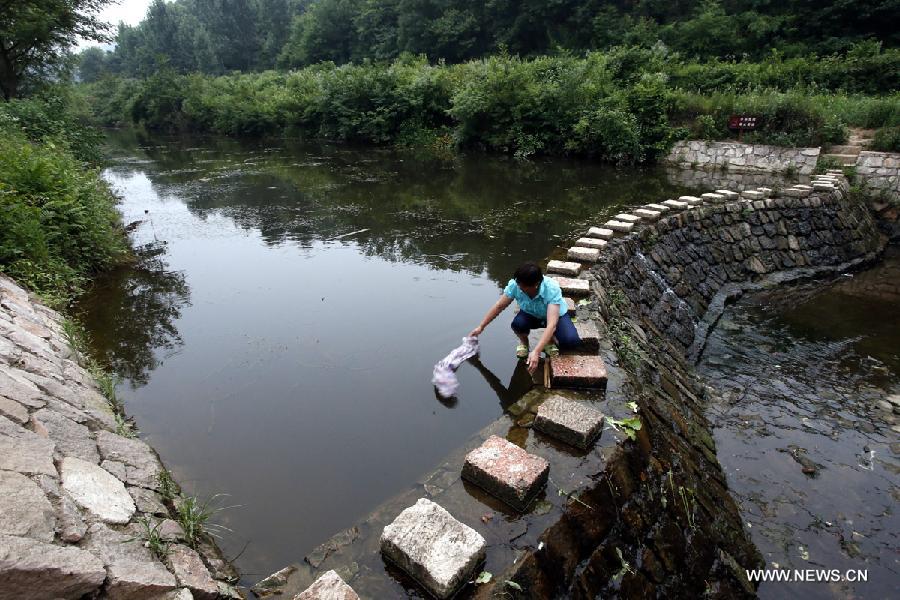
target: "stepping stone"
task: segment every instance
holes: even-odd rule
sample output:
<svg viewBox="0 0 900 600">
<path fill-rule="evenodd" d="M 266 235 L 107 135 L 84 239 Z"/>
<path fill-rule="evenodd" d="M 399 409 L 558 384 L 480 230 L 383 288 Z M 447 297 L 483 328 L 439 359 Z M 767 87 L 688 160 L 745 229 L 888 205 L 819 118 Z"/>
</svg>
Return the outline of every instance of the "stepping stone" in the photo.
<svg viewBox="0 0 900 600">
<path fill-rule="evenodd" d="M 321 576 L 309 587 L 293 599 L 296 600 L 359 600 L 358 596 L 352 588 L 344 582 L 342 578 L 334 570 L 330 570 Z"/>
<path fill-rule="evenodd" d="M 728 200 L 733 200 L 739 197 L 739 193 L 729 190 L 722 189 L 718 190 L 714 192 L 723 196 Z"/>
<path fill-rule="evenodd" d="M 395 520 L 384 529 L 380 541 L 381 552 L 384 556 L 406 572 L 429 592 L 440 600 L 452 597 L 458 589 L 474 578 L 478 567 L 485 561 L 486 541 L 480 534 L 457 520 L 438 504 L 423 498 L 399 514 Z"/>
<path fill-rule="evenodd" d="M 813 185 L 814 190 L 821 191 L 834 191 L 838 189 L 836 186 L 830 183 L 825 183 L 815 182 Z"/>
<path fill-rule="evenodd" d="M 688 203 L 677 200 L 670 199 L 663 202 L 663 204 L 675 210 L 681 210 L 685 209 L 689 206 Z"/>
<path fill-rule="evenodd" d="M 644 206 L 643 208 L 661 213 L 665 213 L 672 209 L 671 207 L 661 204 L 656 203 L 652 203 Z"/>
<path fill-rule="evenodd" d="M 588 281 L 583 279 L 578 279 L 563 277 L 552 277 L 559 285 L 563 293 L 568 295 L 579 296 L 590 294 L 590 285 Z"/>
<path fill-rule="evenodd" d="M 614 231 L 610 229 L 595 227 L 590 227 L 586 235 L 589 237 L 602 239 L 606 240 L 614 238 Z"/>
<path fill-rule="evenodd" d="M 575 245 L 581 247 L 594 248 L 601 249 L 605 248 L 608 242 L 605 240 L 596 238 L 588 237 L 584 237 L 576 240 Z"/>
<path fill-rule="evenodd" d="M 582 343 L 580 350 L 598 351 L 600 344 L 600 337 L 599 332 L 596 326 L 592 321 L 588 320 L 582 321 L 580 320 L 575 323 L 576 330 Z"/>
<path fill-rule="evenodd" d="M 605 416 L 598 410 L 587 404 L 554 395 L 546 400 L 539 408 L 533 426 L 538 431 L 572 446 L 585 450 L 589 448 L 601 434 Z"/>
<path fill-rule="evenodd" d="M 814 188 L 812 186 L 804 184 L 797 184 L 793 186 L 791 186 L 797 189 L 806 189 L 812 191 Z"/>
<path fill-rule="evenodd" d="M 590 263 L 594 263 L 598 261 L 600 252 L 599 249 L 593 248 L 588 248 L 575 246 L 568 249 L 567 258 L 571 260 Z"/>
<path fill-rule="evenodd" d="M 614 220 L 610 220 L 605 223 L 604 226 L 615 231 L 623 233 L 629 233 L 634 227 L 634 223 L 631 223 Z"/>
<path fill-rule="evenodd" d="M 650 221 L 654 221 L 658 220 L 661 215 L 660 211 L 651 210 L 649 209 L 639 208 L 634 211 L 635 214 L 643 219 Z"/>
<path fill-rule="evenodd" d="M 573 299 L 568 297 L 563 298 L 567 305 L 567 311 L 573 316 L 575 316 L 576 305 Z"/>
<path fill-rule="evenodd" d="M 550 359 L 550 376 L 552 384 L 557 387 L 568 387 L 601 388 L 606 386 L 607 374 L 605 365 L 599 356 L 591 355 L 578 355 L 564 354 Z"/>
<path fill-rule="evenodd" d="M 827 169 L 826 172 L 827 174 L 838 175 L 842 176 L 844 174 L 842 170 L 840 169 Z"/>
<path fill-rule="evenodd" d="M 741 197 L 746 199 L 753 200 L 759 200 L 764 198 L 764 194 L 756 190 L 745 190 L 741 193 Z"/>
<path fill-rule="evenodd" d="M 809 196 L 811 192 L 809 190 L 796 188 L 787 188 L 782 192 L 786 197 L 804 198 Z"/>
<path fill-rule="evenodd" d="M 767 198 L 771 197 L 773 193 L 773 189 L 766 187 L 758 187 L 757 190 L 758 191 L 764 194 L 765 197 Z"/>
<path fill-rule="evenodd" d="M 555 260 L 550 260 L 547 265 L 547 273 L 558 273 L 563 275 L 576 276 L 580 273 L 582 267 L 580 263 Z"/>
<path fill-rule="evenodd" d="M 724 202 L 726 198 L 724 195 L 710 192 L 711 193 L 705 193 L 701 195 L 701 198 L 709 202 L 719 203 Z"/>
<path fill-rule="evenodd" d="M 624 213 L 620 213 L 614 216 L 613 219 L 619 221 L 627 223 L 636 223 L 640 221 L 641 217 L 630 214 Z"/>
<path fill-rule="evenodd" d="M 702 203 L 702 199 L 694 196 L 687 195 L 685 196 L 680 196 L 678 199 L 679 201 L 684 202 L 691 206 L 694 206 Z"/>
<path fill-rule="evenodd" d="M 462 478 L 478 486 L 517 510 L 523 512 L 545 485 L 549 475 L 549 463 L 543 458 L 530 454 L 518 446 L 496 435 L 492 435 L 479 447 L 471 451 L 466 457 L 462 472 Z"/>
</svg>

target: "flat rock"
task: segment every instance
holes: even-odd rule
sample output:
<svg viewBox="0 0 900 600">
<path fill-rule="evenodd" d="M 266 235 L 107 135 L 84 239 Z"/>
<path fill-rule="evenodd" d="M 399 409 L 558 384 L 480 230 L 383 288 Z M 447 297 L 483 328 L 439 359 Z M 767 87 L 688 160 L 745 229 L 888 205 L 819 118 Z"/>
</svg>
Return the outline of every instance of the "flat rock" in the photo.
<svg viewBox="0 0 900 600">
<path fill-rule="evenodd" d="M 762 199 L 765 197 L 763 193 L 755 190 L 745 190 L 741 192 L 741 197 L 750 200 L 757 200 Z"/>
<path fill-rule="evenodd" d="M 764 187 L 758 187 L 756 190 L 760 192 L 767 198 L 771 197 L 774 191 L 772 188 Z"/>
<path fill-rule="evenodd" d="M 607 373 L 605 365 L 599 356 L 591 355 L 576 355 L 564 354 L 550 359 L 550 375 L 552 384 L 557 387 L 578 387 L 593 388 L 606 387 Z"/>
<path fill-rule="evenodd" d="M 29 419 L 29 413 L 27 408 L 23 405 L 15 401 L 2 396 L 0 396 L 0 416 L 3 416 L 20 425 L 25 424 Z"/>
<path fill-rule="evenodd" d="M 96 436 L 96 440 L 101 456 L 105 460 L 120 462 L 126 465 L 126 483 L 154 490 L 158 487 L 158 478 L 161 466 L 156 455 L 149 445 L 138 439 L 128 438 L 106 431 L 99 431 Z"/>
<path fill-rule="evenodd" d="M 597 262 L 600 253 L 599 249 L 594 248 L 576 247 L 568 248 L 567 258 L 571 260 L 589 263 Z"/>
<path fill-rule="evenodd" d="M 80 506 L 105 522 L 123 524 L 129 522 L 136 509 L 132 498 L 121 481 L 97 465 L 74 457 L 65 457 L 61 464 L 62 486 Z"/>
<path fill-rule="evenodd" d="M 582 279 L 559 277 L 552 277 L 559 285 L 563 293 L 575 296 L 582 296 L 590 293 L 590 286 L 589 281 Z"/>
<path fill-rule="evenodd" d="M 60 505 L 59 516 L 59 535 L 61 540 L 70 543 L 77 543 L 83 538 L 87 530 L 87 526 L 84 521 L 77 505 L 68 495 L 63 494 L 59 501 Z"/>
<path fill-rule="evenodd" d="M 0 470 L 6 470 L 29 474 L 41 474 L 50 475 L 54 477 L 58 476 L 53 460 L 55 446 L 53 442 L 19 426 L 4 417 L 0 417 Z"/>
<path fill-rule="evenodd" d="M 46 402 L 43 398 L 44 394 L 34 383 L 25 378 L 14 375 L 15 370 L 4 367 L 0 372 L 0 396 L 14 400 L 26 406 L 34 408 L 40 408 L 44 406 Z"/>
<path fill-rule="evenodd" d="M 432 501 L 423 498 L 400 513 L 394 521 L 384 529 L 380 541 L 381 551 L 383 555 L 409 574 L 429 592 L 441 600 L 449 598 L 467 582 L 473 579 L 477 569 L 485 559 L 486 547 L 485 539 L 473 529 L 456 520 L 450 513 Z"/>
<path fill-rule="evenodd" d="M 311 586 L 294 598 L 294 600 L 359 600 L 358 596 L 350 586 L 346 584 L 334 570 L 330 570 L 318 578 Z"/>
<path fill-rule="evenodd" d="M 139 487 L 128 486 L 127 489 L 133 499 L 138 510 L 141 512 L 152 515 L 167 515 L 168 511 L 162 501 L 161 496 L 154 491 Z"/>
<path fill-rule="evenodd" d="M 605 223 L 604 226 L 609 229 L 622 233 L 627 233 L 631 232 L 634 227 L 634 223 L 626 222 L 615 220 L 610 220 Z"/>
<path fill-rule="evenodd" d="M 651 203 L 644 206 L 644 209 L 662 213 L 664 214 L 672 209 L 671 207 L 664 204 L 655 203 Z"/>
<path fill-rule="evenodd" d="M 179 585 L 189 588 L 195 598 L 202 600 L 214 600 L 218 594 L 218 588 L 196 551 L 184 545 L 176 545 L 170 548 L 169 559 L 171 566 Z"/>
<path fill-rule="evenodd" d="M 694 206 L 702 203 L 702 199 L 698 197 L 689 195 L 681 196 L 678 199 L 678 200 L 685 203 L 690 206 Z"/>
<path fill-rule="evenodd" d="M 575 243 L 576 246 L 591 248 L 602 249 L 606 247 L 608 242 L 602 239 L 589 237 L 585 237 L 581 238 L 578 238 Z"/>
<path fill-rule="evenodd" d="M 73 456 L 96 464 L 100 462 L 100 456 L 90 430 L 86 427 L 51 410 L 42 409 L 35 412 L 32 416 L 32 423 L 34 430 L 37 434 L 50 439 L 55 443 L 57 452 L 63 456 Z"/>
<path fill-rule="evenodd" d="M 619 213 L 613 217 L 613 220 L 619 221 L 627 223 L 638 223 L 641 219 L 641 217 L 632 214 L 626 213 Z"/>
<path fill-rule="evenodd" d="M 720 190 L 715 190 L 715 194 L 716 193 L 723 196 L 728 200 L 733 200 L 739 197 L 738 193 L 734 191 L 725 189 L 718 189 Z"/>
<path fill-rule="evenodd" d="M 614 231 L 610 229 L 604 228 L 594 227 L 590 227 L 586 235 L 589 237 L 607 240 L 614 238 Z"/>
<path fill-rule="evenodd" d="M 710 192 L 701 194 L 701 198 L 707 202 L 718 203 L 724 202 L 726 198 L 724 195 L 716 193 Z"/>
<path fill-rule="evenodd" d="M 787 188 L 782 190 L 782 194 L 787 197 L 803 198 L 808 197 L 811 193 L 808 189 L 793 188 Z"/>
<path fill-rule="evenodd" d="M 601 434 L 605 416 L 598 410 L 584 403 L 564 398 L 560 396 L 551 396 L 539 408 L 534 423 L 535 429 L 558 440 L 581 449 L 588 449 Z"/>
<path fill-rule="evenodd" d="M 106 596 L 112 600 L 137 600 L 154 599 L 161 595 L 176 589 L 176 579 L 166 568 L 163 564 L 155 560 L 151 561 L 122 560 L 111 564 L 107 567 L 108 577 L 106 588 Z"/>
<path fill-rule="evenodd" d="M 567 312 L 571 313 L 574 317 L 576 309 L 576 305 L 573 299 L 568 297 L 564 297 L 563 299 L 566 303 L 567 307 Z"/>
<path fill-rule="evenodd" d="M 581 350 L 592 351 L 598 351 L 600 346 L 600 337 L 598 329 L 592 321 L 586 320 L 580 320 L 574 324 L 581 340 Z"/>
<path fill-rule="evenodd" d="M 634 214 L 644 219 L 650 221 L 655 221 L 659 219 L 661 215 L 661 211 L 654 210 L 642 208 L 634 209 Z"/>
<path fill-rule="evenodd" d="M 679 210 L 686 209 L 689 205 L 685 202 L 681 202 L 683 201 L 669 199 L 663 202 L 663 204 L 675 210 Z"/>
<path fill-rule="evenodd" d="M 577 276 L 580 272 L 582 267 L 580 263 L 555 260 L 550 260 L 547 265 L 547 273 L 556 273 L 569 276 Z"/>
<path fill-rule="evenodd" d="M 19 473 L 8 471 L 0 471 L 0 534 L 21 536 L 52 543 L 55 535 L 56 516 L 53 507 L 45 494 L 37 484 L 27 477 Z"/>
<path fill-rule="evenodd" d="M 462 472 L 462 478 L 475 484 L 517 510 L 524 510 L 546 484 L 549 474 L 549 463 L 543 458 L 530 454 L 518 446 L 493 434 L 479 447 L 471 451 L 466 457 Z"/>
<path fill-rule="evenodd" d="M 290 577 L 293 573 L 297 571 L 297 567 L 290 565 L 264 578 L 251 588 L 251 592 L 258 597 L 263 598 L 274 595 L 280 595 L 283 593 L 282 588 L 287 584 Z"/>
<path fill-rule="evenodd" d="M 54 545 L 31 539 L 0 534 L 0 600 L 39 600 L 76 599 L 92 594 L 98 590 L 106 578 L 106 571 L 102 562 L 90 553 L 74 547 Z"/>
</svg>

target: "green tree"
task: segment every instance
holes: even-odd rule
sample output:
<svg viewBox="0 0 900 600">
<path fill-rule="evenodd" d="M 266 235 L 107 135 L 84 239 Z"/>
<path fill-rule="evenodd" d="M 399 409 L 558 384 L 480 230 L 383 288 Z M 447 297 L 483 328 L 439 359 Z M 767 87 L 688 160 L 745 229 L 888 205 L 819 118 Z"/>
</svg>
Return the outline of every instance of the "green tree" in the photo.
<svg viewBox="0 0 900 600">
<path fill-rule="evenodd" d="M 100 79 L 104 74 L 108 72 L 107 63 L 107 52 L 98 47 L 91 47 L 82 51 L 78 56 L 78 72 L 79 80 L 86 83 L 91 83 Z"/>
<path fill-rule="evenodd" d="M 24 78 L 32 74 L 40 75 L 60 65 L 69 49 L 81 38 L 98 41 L 108 41 L 108 25 L 99 20 L 95 13 L 113 0 L 0 0 L 0 88 L 6 100 L 17 97 Z"/>
</svg>

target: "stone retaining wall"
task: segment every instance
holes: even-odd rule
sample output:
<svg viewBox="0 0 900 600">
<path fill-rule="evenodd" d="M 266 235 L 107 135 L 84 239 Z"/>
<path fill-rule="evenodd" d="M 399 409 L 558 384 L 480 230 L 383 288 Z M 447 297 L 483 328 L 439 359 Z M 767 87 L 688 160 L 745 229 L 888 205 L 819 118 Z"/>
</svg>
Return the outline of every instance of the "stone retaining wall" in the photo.
<svg viewBox="0 0 900 600">
<path fill-rule="evenodd" d="M 159 474 L 164 470 L 157 455 L 146 443 L 126 433 L 90 374 L 79 363 L 64 334 L 62 316 L 39 303 L 14 282 L 0 274 L 0 600 L 104 598 L 145 598 L 179 600 L 195 598 L 240 598 L 228 582 L 236 575 L 209 540 L 200 543 L 195 550 L 185 543 L 182 530 L 174 518 L 172 498 L 163 498 Z M 147 548 L 145 523 L 170 542 L 168 556 L 163 562 Z"/>
<path fill-rule="evenodd" d="M 894 202 L 900 202 L 900 154 L 883 152 L 864 151 L 859 154 L 855 167 L 857 178 L 861 184 L 871 195 L 883 197 Z"/>
<path fill-rule="evenodd" d="M 764 145 L 754 145 L 735 142 L 717 142 L 696 140 L 678 141 L 672 148 L 666 158 L 667 162 L 686 168 L 697 169 L 726 169 L 738 172 L 750 172 L 777 173 L 792 170 L 801 175 L 808 175 L 814 171 L 820 152 L 820 148 L 792 148 Z"/>
</svg>

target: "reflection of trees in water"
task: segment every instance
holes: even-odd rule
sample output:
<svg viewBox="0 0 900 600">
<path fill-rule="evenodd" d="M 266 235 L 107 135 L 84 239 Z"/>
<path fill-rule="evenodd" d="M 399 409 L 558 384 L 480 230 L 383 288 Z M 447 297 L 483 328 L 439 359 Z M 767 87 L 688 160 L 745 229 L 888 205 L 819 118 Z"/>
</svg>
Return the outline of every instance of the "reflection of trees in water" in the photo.
<svg viewBox="0 0 900 600">
<path fill-rule="evenodd" d="M 141 152 L 153 162 L 140 165 L 159 193 L 183 198 L 191 210 L 202 217 L 212 212 L 223 214 L 243 228 L 259 231 L 266 243 L 279 244 L 289 240 L 304 246 L 363 229 L 367 231 L 343 239 L 359 244 L 365 254 L 395 261 L 412 261 L 443 269 L 485 272 L 499 283 L 505 282 L 516 265 L 526 259 L 541 259 L 577 231 L 602 220 L 619 205 L 662 200 L 686 190 L 669 183 L 662 168 L 619 169 L 586 161 L 560 159 L 524 161 L 504 157 L 480 155 L 440 158 L 419 152 L 330 144 L 280 143 L 276 148 L 257 141 L 244 144 L 218 138 L 195 140 L 155 138 L 143 140 Z M 134 140 L 125 140 L 126 151 L 117 154 L 134 156 Z"/>
<path fill-rule="evenodd" d="M 111 272 L 98 279 L 79 304 L 79 312 L 90 334 L 95 355 L 100 362 L 130 382 L 133 387 L 145 385 L 152 370 L 160 365 L 160 350 L 167 354 L 184 344 L 175 325 L 180 316 L 182 309 L 190 304 L 190 292 L 183 274 L 169 271 L 161 257 L 164 247 L 154 244 L 137 249 L 138 261 L 136 265 Z"/>
</svg>

